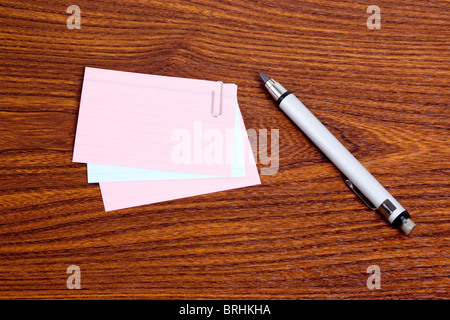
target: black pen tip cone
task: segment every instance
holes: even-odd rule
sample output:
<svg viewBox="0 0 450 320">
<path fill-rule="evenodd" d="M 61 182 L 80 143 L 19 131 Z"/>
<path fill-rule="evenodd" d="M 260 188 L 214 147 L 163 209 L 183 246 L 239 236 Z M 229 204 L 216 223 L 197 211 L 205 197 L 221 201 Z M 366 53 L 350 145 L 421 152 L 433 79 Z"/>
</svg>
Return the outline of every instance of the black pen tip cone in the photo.
<svg viewBox="0 0 450 320">
<path fill-rule="evenodd" d="M 265 75 L 266 74 L 260 73 L 260 74 L 261 79 L 265 82 L 263 83 L 265 83 L 271 79 L 269 78 Z"/>
</svg>

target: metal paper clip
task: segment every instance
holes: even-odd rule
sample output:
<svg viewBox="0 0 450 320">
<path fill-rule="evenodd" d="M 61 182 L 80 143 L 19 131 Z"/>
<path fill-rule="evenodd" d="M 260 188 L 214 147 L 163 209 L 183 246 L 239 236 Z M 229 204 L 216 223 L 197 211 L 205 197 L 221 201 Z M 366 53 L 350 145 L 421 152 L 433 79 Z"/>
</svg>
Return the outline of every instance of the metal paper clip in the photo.
<svg viewBox="0 0 450 320">
<path fill-rule="evenodd" d="M 221 84 L 220 93 L 220 109 L 218 114 L 215 114 L 215 106 L 214 101 L 215 95 L 215 91 L 212 91 L 212 98 L 211 115 L 214 117 L 218 117 L 222 116 L 222 107 L 223 99 L 222 95 L 223 91 L 223 82 L 221 81 L 217 81 Z"/>
</svg>

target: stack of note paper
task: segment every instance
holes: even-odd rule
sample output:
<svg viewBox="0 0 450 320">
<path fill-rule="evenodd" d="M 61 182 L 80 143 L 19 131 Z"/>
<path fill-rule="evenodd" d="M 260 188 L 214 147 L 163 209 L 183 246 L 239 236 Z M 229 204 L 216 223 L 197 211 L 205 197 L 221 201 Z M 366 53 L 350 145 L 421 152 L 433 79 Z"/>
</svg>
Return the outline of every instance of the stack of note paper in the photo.
<svg viewBox="0 0 450 320">
<path fill-rule="evenodd" d="M 260 184 L 260 180 L 247 134 L 237 101 L 237 86 L 220 82 L 150 75 L 92 68 L 86 68 L 83 85 L 76 133 L 73 162 L 87 163 L 88 183 L 99 183 L 106 212 L 113 210 L 255 185 Z"/>
</svg>

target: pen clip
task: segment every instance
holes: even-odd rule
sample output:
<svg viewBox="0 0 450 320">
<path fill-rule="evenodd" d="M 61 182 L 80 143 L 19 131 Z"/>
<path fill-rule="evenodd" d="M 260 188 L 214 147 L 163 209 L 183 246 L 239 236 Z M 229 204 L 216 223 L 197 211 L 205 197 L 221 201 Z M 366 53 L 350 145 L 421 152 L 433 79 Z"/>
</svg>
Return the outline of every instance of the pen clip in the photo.
<svg viewBox="0 0 450 320">
<path fill-rule="evenodd" d="M 350 180 L 346 178 L 345 181 L 348 186 L 358 197 L 366 206 L 372 210 L 377 210 L 377 209 L 360 191 Z"/>
</svg>

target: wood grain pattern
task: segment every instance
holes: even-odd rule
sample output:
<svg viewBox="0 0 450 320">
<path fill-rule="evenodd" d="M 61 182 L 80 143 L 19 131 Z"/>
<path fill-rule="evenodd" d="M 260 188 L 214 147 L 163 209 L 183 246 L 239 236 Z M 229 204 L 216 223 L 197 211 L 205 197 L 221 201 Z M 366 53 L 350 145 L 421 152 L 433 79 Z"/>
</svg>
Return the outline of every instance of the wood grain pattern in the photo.
<svg viewBox="0 0 450 320">
<path fill-rule="evenodd" d="M 0 137 L 0 298 L 203 299 L 449 299 L 449 232 L 450 220 L 449 69 L 450 7 L 448 1 L 267 1 L 156 0 L 148 1 L 23 1 L 1 0 Z M 154 74 L 225 81 L 239 84 L 238 97 L 247 129 L 280 129 L 280 169 L 276 175 L 262 177 L 262 185 L 105 213 L 98 185 L 86 184 L 86 165 L 71 163 L 84 66 Z M 369 211 L 347 188 L 340 173 L 270 100 L 258 77 L 259 71 L 273 77 L 295 93 L 393 195 L 409 210 L 418 226 L 408 238 L 392 227 L 376 213 Z M 66 267 L 77 264 L 81 269 L 82 290 L 66 289 Z M 373 3 L 381 7 L 382 29 L 370 30 L 366 27 L 367 7 Z M 66 28 L 67 5 L 78 4 L 82 15 L 80 31 Z M 368 290 L 366 268 L 372 264 L 381 267 L 381 290 Z"/>
</svg>

